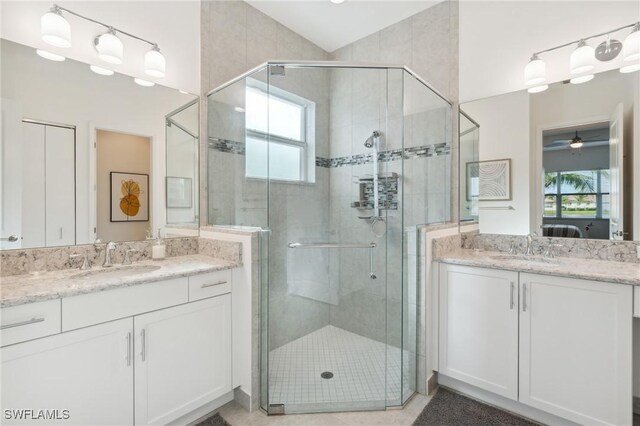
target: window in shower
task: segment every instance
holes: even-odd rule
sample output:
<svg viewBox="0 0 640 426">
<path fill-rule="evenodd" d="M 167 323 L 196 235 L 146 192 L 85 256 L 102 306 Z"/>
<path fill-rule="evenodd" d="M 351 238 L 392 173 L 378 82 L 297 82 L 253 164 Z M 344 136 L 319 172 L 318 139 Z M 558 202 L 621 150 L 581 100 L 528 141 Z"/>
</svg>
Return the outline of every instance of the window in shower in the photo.
<svg viewBox="0 0 640 426">
<path fill-rule="evenodd" d="M 296 182 L 314 182 L 314 173 L 308 172 L 315 167 L 315 154 L 312 129 L 315 116 L 315 103 L 283 90 L 271 87 L 267 91 L 267 86 L 263 83 L 251 80 L 248 84 L 246 95 L 245 125 L 246 129 L 246 177 Z M 268 154 L 269 159 L 268 164 L 264 160 Z"/>
</svg>

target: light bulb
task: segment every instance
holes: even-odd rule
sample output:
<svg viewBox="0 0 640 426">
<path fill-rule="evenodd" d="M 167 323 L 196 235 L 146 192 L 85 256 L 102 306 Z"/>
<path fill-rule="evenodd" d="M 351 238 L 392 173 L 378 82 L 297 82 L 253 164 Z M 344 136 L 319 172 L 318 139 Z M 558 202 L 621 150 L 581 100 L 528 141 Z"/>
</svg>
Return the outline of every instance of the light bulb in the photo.
<svg viewBox="0 0 640 426">
<path fill-rule="evenodd" d="M 545 85 L 542 85 L 531 87 L 527 90 L 529 94 L 530 93 L 537 93 L 542 92 L 548 89 L 548 85 L 547 84 L 543 84 Z"/>
<path fill-rule="evenodd" d="M 340 4 L 344 3 L 345 0 L 329 0 L 332 2 L 330 3 L 336 4 Z"/>
<path fill-rule="evenodd" d="M 524 73 L 525 85 L 534 85 L 542 83 L 546 80 L 546 66 L 544 62 L 538 58 L 537 54 L 534 54 L 525 68 Z"/>
<path fill-rule="evenodd" d="M 54 61 L 65 61 L 65 57 L 61 55 L 55 54 L 54 53 L 39 49 L 36 50 L 37 55 L 38 55 L 43 58 Z"/>
<path fill-rule="evenodd" d="M 99 59 L 112 64 L 122 64 L 123 60 L 123 42 L 116 36 L 114 31 L 110 29 L 110 31 L 97 37 L 94 41 L 95 47 L 98 52 Z"/>
<path fill-rule="evenodd" d="M 629 73 L 640 70 L 640 61 L 636 62 L 638 63 L 632 64 L 624 65 L 620 68 L 620 72 L 623 73 Z"/>
<path fill-rule="evenodd" d="M 623 45 L 622 52 L 623 63 L 624 62 L 634 61 L 640 59 L 640 21 L 634 27 L 632 31 L 626 38 Z"/>
<path fill-rule="evenodd" d="M 90 69 L 94 72 L 100 75 L 109 76 L 113 75 L 115 71 L 101 67 L 94 65 L 90 65 Z"/>
<path fill-rule="evenodd" d="M 52 8 L 50 12 L 45 13 L 41 18 L 41 38 L 47 43 L 57 47 L 67 48 L 71 46 L 71 38 L 70 25 L 66 19 L 61 14 L 60 10 L 56 8 Z"/>
<path fill-rule="evenodd" d="M 591 74 L 585 74 L 587 75 L 577 76 L 579 77 L 574 77 L 570 79 L 570 83 L 575 84 L 581 84 L 589 81 L 593 79 L 595 75 Z"/>
<path fill-rule="evenodd" d="M 138 78 L 134 78 L 134 82 L 139 85 L 142 86 L 147 87 L 151 87 L 155 85 L 155 83 L 142 79 Z"/>
<path fill-rule="evenodd" d="M 166 63 L 165 58 L 162 54 L 157 46 L 155 46 L 145 54 L 144 65 L 145 73 L 153 77 L 160 78 L 165 77 L 165 73 Z"/>
<path fill-rule="evenodd" d="M 594 62 L 595 58 L 594 54 L 594 50 L 591 46 L 587 45 L 585 41 L 581 40 L 578 44 L 578 46 L 572 53 L 570 57 L 570 73 L 575 75 L 576 74 L 581 74 L 590 71 L 594 68 Z"/>
</svg>

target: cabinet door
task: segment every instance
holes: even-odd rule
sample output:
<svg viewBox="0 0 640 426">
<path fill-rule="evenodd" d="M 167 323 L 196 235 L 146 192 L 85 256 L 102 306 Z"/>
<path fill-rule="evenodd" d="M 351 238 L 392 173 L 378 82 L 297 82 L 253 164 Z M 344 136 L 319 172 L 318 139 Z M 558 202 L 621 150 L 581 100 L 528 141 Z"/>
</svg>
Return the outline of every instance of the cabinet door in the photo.
<svg viewBox="0 0 640 426">
<path fill-rule="evenodd" d="M 231 391 L 231 296 L 227 294 L 134 317 L 135 329 L 136 366 L 135 371 L 135 421 L 137 425 L 158 424 L 165 424 Z"/>
<path fill-rule="evenodd" d="M 3 424 L 133 425 L 133 320 L 129 318 L 2 348 L 2 404 Z M 68 420 L 30 420 L 15 421 L 6 418 L 6 410 L 60 410 L 59 416 L 63 416 L 62 410 L 68 410 Z"/>
<path fill-rule="evenodd" d="M 75 130 L 66 128 L 51 126 L 46 126 L 45 135 L 45 160 L 46 180 L 45 184 L 46 212 L 46 247 L 72 245 L 76 244 L 75 231 L 75 219 L 76 215 L 75 206 Z"/>
<path fill-rule="evenodd" d="M 631 425 L 632 418 L 632 286 L 529 274 L 521 274 L 520 357 L 520 401 L 529 405 L 582 424 L 602 424 Z"/>
<path fill-rule="evenodd" d="M 517 284 L 518 274 L 514 272 L 442 264 L 440 271 L 440 331 L 439 354 L 439 373 L 468 383 L 517 401 L 518 381 L 518 305 Z"/>
</svg>

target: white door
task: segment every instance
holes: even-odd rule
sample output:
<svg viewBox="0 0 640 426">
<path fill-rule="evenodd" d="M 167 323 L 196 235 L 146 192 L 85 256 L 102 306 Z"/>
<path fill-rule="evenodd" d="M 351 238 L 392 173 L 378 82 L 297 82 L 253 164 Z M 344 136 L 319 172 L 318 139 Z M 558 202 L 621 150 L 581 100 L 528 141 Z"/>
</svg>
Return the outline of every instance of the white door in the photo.
<svg viewBox="0 0 640 426">
<path fill-rule="evenodd" d="M 610 238 L 616 240 L 622 240 L 627 233 L 624 229 L 624 223 L 623 219 L 624 213 L 624 205 L 623 198 L 624 186 L 623 177 L 624 177 L 623 168 L 623 104 L 618 104 L 610 119 L 609 125 L 610 129 L 609 142 L 610 182 Z"/>
<path fill-rule="evenodd" d="M 133 409 L 133 382 L 132 319 L 128 318 L 2 348 L 2 403 L 3 425 L 16 424 L 112 425 L 132 425 L 134 420 Z M 13 421 L 6 418 L 6 411 L 20 409 L 58 409 L 60 418 L 64 416 L 63 410 L 68 410 L 68 420 L 51 420 Z"/>
<path fill-rule="evenodd" d="M 231 294 L 226 294 L 215 297 L 134 317 L 136 362 L 135 375 L 135 425 L 166 424 L 223 395 L 232 390 L 231 373 Z"/>
<path fill-rule="evenodd" d="M 46 126 L 45 135 L 45 161 L 46 179 L 45 183 L 46 217 L 46 247 L 69 245 L 75 245 L 76 241 L 75 234 L 75 216 L 76 212 L 75 199 L 75 129 L 52 126 Z"/>
<path fill-rule="evenodd" d="M 439 373 L 465 382 L 517 401 L 518 393 L 518 274 L 514 272 L 443 264 L 440 268 L 440 330 L 439 353 Z"/>
<path fill-rule="evenodd" d="M 632 286 L 594 282 L 583 280 L 520 273 L 521 287 L 520 344 L 520 402 L 581 424 L 632 425 Z"/>
<path fill-rule="evenodd" d="M 22 131 L 21 114 L 19 106 L 14 100 L 3 98 L 0 100 L 2 115 L 1 113 L 0 169 L 0 249 L 14 249 L 21 248 L 22 226 L 22 161 Z M 15 237 L 16 241 L 9 241 L 9 237 Z"/>
<path fill-rule="evenodd" d="M 21 157 L 22 203 L 21 209 L 22 215 L 22 248 L 44 247 L 46 243 L 45 236 L 46 212 L 45 197 L 45 125 L 23 122 L 22 159 Z"/>
</svg>

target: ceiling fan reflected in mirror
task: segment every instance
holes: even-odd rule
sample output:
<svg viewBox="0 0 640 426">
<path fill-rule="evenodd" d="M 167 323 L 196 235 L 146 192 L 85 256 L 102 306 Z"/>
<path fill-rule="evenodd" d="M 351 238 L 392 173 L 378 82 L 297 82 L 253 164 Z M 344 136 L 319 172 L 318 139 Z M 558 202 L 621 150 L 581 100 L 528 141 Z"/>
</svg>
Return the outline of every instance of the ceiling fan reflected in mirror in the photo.
<svg viewBox="0 0 640 426">
<path fill-rule="evenodd" d="M 575 149 L 580 148 L 586 143 L 591 142 L 601 141 L 601 135 L 596 135 L 586 139 L 581 138 L 576 130 L 575 135 L 572 139 L 563 139 L 555 140 L 547 146 L 547 148 L 558 147 L 568 144 L 568 146 Z"/>
</svg>

